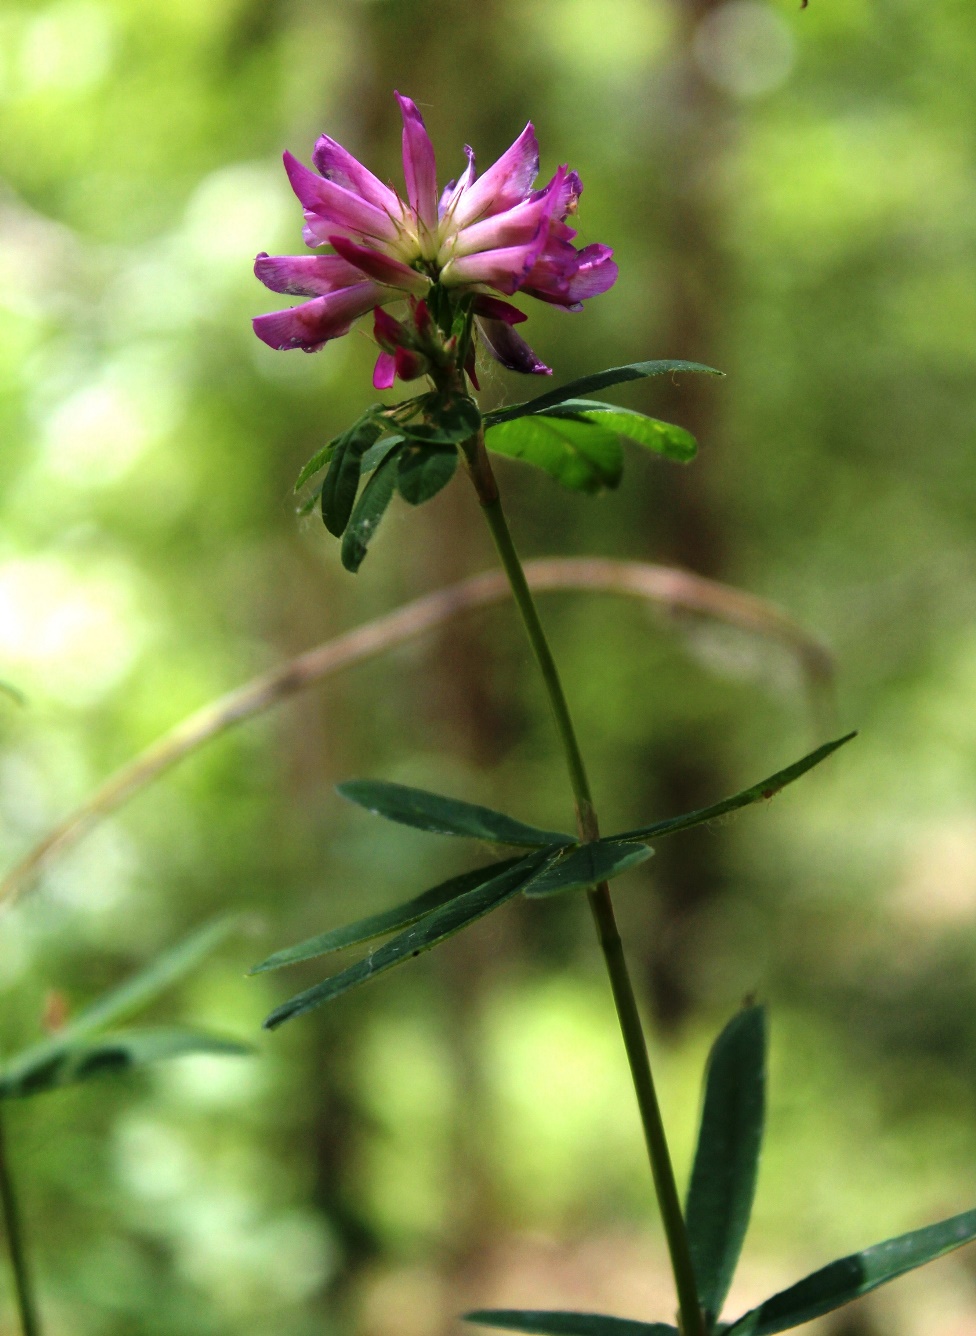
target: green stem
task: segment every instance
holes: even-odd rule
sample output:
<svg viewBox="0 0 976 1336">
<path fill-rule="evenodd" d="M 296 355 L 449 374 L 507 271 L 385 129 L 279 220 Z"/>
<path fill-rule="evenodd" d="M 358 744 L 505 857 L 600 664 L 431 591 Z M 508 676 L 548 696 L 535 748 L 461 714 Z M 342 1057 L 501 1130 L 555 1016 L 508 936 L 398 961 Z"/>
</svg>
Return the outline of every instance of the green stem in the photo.
<svg viewBox="0 0 976 1336">
<path fill-rule="evenodd" d="M 610 981 L 615 1006 L 634 1085 L 678 1297 L 680 1326 L 683 1336 L 706 1336 L 705 1322 L 698 1298 L 690 1247 L 636 1000 L 625 958 L 607 881 L 589 890 L 588 897 Z M 599 838 L 599 826 L 586 770 L 557 668 L 503 512 L 497 486 L 485 448 L 482 435 L 465 445 L 469 470 L 541 672 L 573 788 L 581 840 L 592 841 Z"/>
<path fill-rule="evenodd" d="M 40 1325 L 30 1277 L 18 1204 L 9 1166 L 3 1123 L 0 1117 L 0 1201 L 7 1238 L 8 1249 L 14 1281 L 21 1328 L 23 1336 L 40 1336 Z"/>
</svg>

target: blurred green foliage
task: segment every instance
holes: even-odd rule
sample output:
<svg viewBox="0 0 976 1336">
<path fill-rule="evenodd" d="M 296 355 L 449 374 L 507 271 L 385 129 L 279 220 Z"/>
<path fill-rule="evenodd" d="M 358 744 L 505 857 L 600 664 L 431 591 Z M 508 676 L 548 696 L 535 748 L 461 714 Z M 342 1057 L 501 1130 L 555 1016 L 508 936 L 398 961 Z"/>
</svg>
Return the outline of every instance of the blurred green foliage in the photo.
<svg viewBox="0 0 976 1336">
<path fill-rule="evenodd" d="M 976 13 L 961 0 L 810 0 L 614 0 L 210 0 L 6 0 L 0 12 L 0 674 L 27 702 L 0 697 L 0 848 L 10 864 L 103 776 L 191 710 L 254 673 L 422 591 L 494 562 L 462 477 L 417 514 L 396 499 L 362 574 L 350 577 L 318 521 L 296 521 L 290 487 L 301 464 L 370 402 L 371 342 L 359 331 L 315 357 L 271 352 L 251 336 L 248 319 L 276 301 L 250 275 L 254 253 L 299 248 L 301 219 L 278 162 L 286 146 L 305 160 L 324 129 L 386 176 L 399 176 L 395 86 L 421 103 L 446 177 L 472 142 L 484 167 L 533 118 L 547 172 L 566 159 L 582 173 L 581 239 L 615 246 L 622 279 L 581 316 L 533 309 L 527 334 L 561 381 L 637 357 L 688 357 L 723 368 L 726 382 L 624 387 L 619 400 L 693 430 L 702 451 L 687 470 L 635 454 L 620 492 L 573 497 L 514 461 L 499 472 L 524 554 L 587 553 L 679 562 L 777 600 L 835 646 L 843 721 L 862 736 L 819 772 L 732 824 L 678 836 L 617 885 L 622 930 L 655 1017 L 664 1106 L 682 1174 L 689 1166 L 701 1069 L 711 1036 L 748 991 L 772 1002 L 772 1103 L 741 1305 L 831 1257 L 976 1202 L 976 472 L 971 464 L 976 358 Z M 10 1109 L 7 1128 L 53 1336 L 441 1332 L 464 1306 L 578 1306 L 666 1319 L 672 1304 L 622 1052 L 581 901 L 515 903 L 439 952 L 271 1037 L 258 1038 L 262 1016 L 314 973 L 243 978 L 247 965 L 288 943 L 390 905 L 470 865 L 470 851 L 372 821 L 334 796 L 334 782 L 363 774 L 448 792 L 560 829 L 570 804 L 544 704 L 510 607 L 498 607 L 313 691 L 205 749 L 96 831 L 2 922 L 0 1039 L 7 1054 L 37 1038 L 50 989 L 77 1010 L 213 911 L 249 909 L 259 936 L 230 946 L 155 1017 L 258 1041 L 256 1061 L 197 1060 Z M 543 603 L 608 829 L 626 828 L 712 801 L 809 750 L 810 726 L 792 666 L 746 638 L 686 619 L 656 623 L 624 600 L 562 594 Z M 976 1307 L 965 1255 L 864 1305 L 856 1331 L 963 1332 Z M 485 406 L 526 397 L 525 382 L 488 370 Z"/>
</svg>

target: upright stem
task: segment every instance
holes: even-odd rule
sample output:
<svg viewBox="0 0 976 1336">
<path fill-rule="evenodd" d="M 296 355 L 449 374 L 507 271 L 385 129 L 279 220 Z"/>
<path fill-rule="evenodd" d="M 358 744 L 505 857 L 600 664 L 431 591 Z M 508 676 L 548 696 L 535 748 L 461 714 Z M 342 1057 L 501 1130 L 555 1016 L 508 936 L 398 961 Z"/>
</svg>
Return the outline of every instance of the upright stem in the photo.
<svg viewBox="0 0 976 1336">
<path fill-rule="evenodd" d="M 0 1116 L 0 1206 L 7 1237 L 8 1250 L 13 1274 L 21 1328 L 23 1336 L 40 1336 L 40 1326 L 29 1271 L 18 1204 L 9 1166 L 3 1123 Z"/>
<path fill-rule="evenodd" d="M 589 891 L 588 897 L 605 963 L 632 1076 L 678 1296 L 680 1325 L 683 1336 L 705 1336 L 705 1324 L 698 1298 L 690 1248 L 635 995 L 615 919 L 608 883 L 604 881 Z M 465 445 L 469 470 L 541 672 L 573 787 L 580 838 L 587 842 L 599 839 L 599 826 L 586 770 L 557 668 L 503 512 L 497 486 L 484 445 L 482 434 Z"/>
</svg>

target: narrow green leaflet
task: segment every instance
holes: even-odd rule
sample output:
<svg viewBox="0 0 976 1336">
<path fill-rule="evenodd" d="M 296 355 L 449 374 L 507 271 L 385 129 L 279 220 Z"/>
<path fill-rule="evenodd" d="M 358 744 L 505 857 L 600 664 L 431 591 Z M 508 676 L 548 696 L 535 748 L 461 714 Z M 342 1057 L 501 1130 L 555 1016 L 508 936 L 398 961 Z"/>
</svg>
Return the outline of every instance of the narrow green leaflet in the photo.
<svg viewBox="0 0 976 1336">
<path fill-rule="evenodd" d="M 615 433 L 633 443 L 662 455 L 675 462 L 688 463 L 697 454 L 697 444 L 694 437 L 682 427 L 662 421 L 633 410 L 586 399 L 572 399 L 546 411 L 544 416 L 548 419 L 566 417 L 583 419 Z"/>
<path fill-rule="evenodd" d="M 623 453 L 617 431 L 606 429 L 577 415 L 562 417 L 537 415 L 520 417 L 491 426 L 486 433 L 486 444 L 492 451 L 538 466 L 567 488 L 594 494 L 602 488 L 614 488 L 619 484 L 623 468 Z"/>
<path fill-rule="evenodd" d="M 749 1223 L 754 1198 L 765 1114 L 767 1028 L 764 1008 L 755 1005 L 740 1012 L 724 1028 L 710 1051 L 701 1120 L 686 1209 L 686 1223 L 701 1304 L 713 1323 L 721 1314 L 734 1274 Z"/>
<path fill-rule="evenodd" d="M 401 434 L 383 437 L 367 449 L 362 457 L 360 473 L 362 478 L 378 467 L 391 452 L 395 448 L 401 444 L 405 439 Z"/>
<path fill-rule="evenodd" d="M 140 1028 L 73 1043 L 57 1052 L 33 1057 L 28 1053 L 10 1063 L 0 1074 L 0 1098 L 23 1098 L 102 1076 L 136 1069 L 160 1060 L 193 1054 L 248 1056 L 253 1050 L 248 1046 L 225 1038 L 187 1029 L 171 1028 Z"/>
<path fill-rule="evenodd" d="M 272 1029 L 329 1001 L 431 948 L 496 909 L 519 892 L 527 880 L 553 856 L 547 852 L 535 852 L 520 860 L 506 871 L 429 914 L 352 966 L 297 995 L 274 1010 L 264 1022 L 265 1028 Z"/>
<path fill-rule="evenodd" d="M 203 927 L 155 959 L 144 969 L 85 1008 L 53 1037 L 34 1045 L 11 1059 L 0 1071 L 0 1092 L 8 1081 L 21 1081 L 25 1073 L 49 1070 L 56 1073 L 66 1063 L 70 1063 L 74 1053 L 85 1049 L 91 1036 L 125 1018 L 145 1006 L 190 971 L 221 943 L 239 924 L 238 916 L 225 916 Z M 51 1084 L 61 1084 L 65 1082 L 52 1079 Z"/>
<path fill-rule="evenodd" d="M 408 447 L 400 454 L 397 487 L 402 497 L 410 504 L 416 506 L 428 501 L 446 486 L 454 476 L 458 462 L 457 448 L 429 447 L 413 445 Z"/>
<path fill-rule="evenodd" d="M 543 848 L 561 847 L 577 843 L 572 836 L 530 826 L 497 811 L 444 796 L 390 782 L 359 780 L 338 785 L 337 790 L 344 798 L 386 819 L 437 834 L 463 836 L 516 847 Z"/>
<path fill-rule="evenodd" d="M 333 438 L 310 458 L 302 468 L 295 482 L 294 491 L 298 492 L 305 482 L 329 463 L 335 450 L 338 438 Z"/>
<path fill-rule="evenodd" d="M 768 1336 L 800 1325 L 839 1308 L 882 1285 L 960 1247 L 976 1238 L 976 1210 L 971 1210 L 936 1224 L 889 1240 L 831 1263 L 790 1288 L 775 1295 L 741 1317 L 726 1329 L 725 1336 Z"/>
<path fill-rule="evenodd" d="M 519 855 L 450 879 L 395 907 L 321 934 L 275 953 L 249 971 L 254 974 L 309 960 L 406 928 L 435 909 L 484 884 L 523 861 Z"/>
<path fill-rule="evenodd" d="M 611 879 L 649 859 L 654 851 L 645 845 L 638 845 L 609 838 L 578 846 L 565 852 L 555 863 L 542 871 L 522 889 L 527 897 L 538 898 L 589 887 Z"/>
<path fill-rule="evenodd" d="M 574 1312 L 552 1311 L 482 1310 L 465 1314 L 463 1320 L 485 1326 L 546 1336 L 678 1336 L 676 1327 L 661 1323 L 648 1323 L 611 1316 Z"/>
<path fill-rule="evenodd" d="M 639 829 L 615 835 L 615 840 L 643 840 L 667 835 L 708 822 L 731 812 L 765 799 L 772 798 L 775 794 L 813 768 L 857 735 L 855 731 L 823 745 L 792 765 L 743 791 L 710 807 L 658 822 Z"/>
<path fill-rule="evenodd" d="M 571 399 L 620 383 L 659 375 L 689 372 L 720 376 L 724 374 L 711 367 L 683 360 L 659 360 L 633 363 L 609 369 L 583 377 L 528 401 L 485 414 L 485 426 L 493 425 L 540 412 Z"/>
<path fill-rule="evenodd" d="M 235 914 L 219 918 L 197 930 L 175 946 L 159 955 L 142 970 L 89 1005 L 61 1030 L 51 1044 L 60 1047 L 117 1022 L 141 1009 L 191 971 L 239 927 L 240 919 Z"/>
<path fill-rule="evenodd" d="M 341 549 L 341 558 L 343 566 L 352 573 L 357 573 L 389 504 L 396 486 L 398 461 L 396 453 L 391 453 L 375 470 L 363 490 L 353 511 L 344 534 Z"/>
<path fill-rule="evenodd" d="M 321 513 L 327 529 L 336 537 L 341 537 L 349 521 L 359 484 L 362 457 L 382 433 L 382 426 L 365 415 L 337 440 L 321 493 Z"/>
</svg>

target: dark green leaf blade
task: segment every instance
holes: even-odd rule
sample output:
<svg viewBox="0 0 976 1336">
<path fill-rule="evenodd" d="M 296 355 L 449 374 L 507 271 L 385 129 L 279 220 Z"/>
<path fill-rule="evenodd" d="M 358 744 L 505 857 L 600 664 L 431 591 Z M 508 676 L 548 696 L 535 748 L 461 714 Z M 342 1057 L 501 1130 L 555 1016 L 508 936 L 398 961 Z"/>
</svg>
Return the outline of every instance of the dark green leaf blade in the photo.
<svg viewBox="0 0 976 1336">
<path fill-rule="evenodd" d="M 202 1054 L 229 1056 L 248 1056 L 254 1051 L 250 1046 L 226 1038 L 188 1029 L 155 1027 L 135 1029 L 74 1042 L 47 1056 L 40 1054 L 32 1060 L 29 1053 L 9 1064 L 0 1075 L 0 1098 L 24 1098 L 107 1075 L 140 1068 L 160 1060 L 182 1056 Z"/>
<path fill-rule="evenodd" d="M 492 879 L 523 860 L 518 856 L 452 878 L 395 907 L 311 938 L 295 946 L 278 951 L 248 971 L 254 974 L 313 959 L 387 934 L 409 926 L 434 910 Z"/>
<path fill-rule="evenodd" d="M 436 447 L 409 446 L 400 454 L 397 486 L 401 496 L 411 505 L 418 506 L 430 500 L 450 482 L 457 468 L 458 456 L 456 448 L 445 449 Z"/>
<path fill-rule="evenodd" d="M 677 1336 L 677 1328 L 664 1323 L 646 1323 L 634 1320 L 596 1314 L 556 1311 L 481 1310 L 463 1314 L 463 1320 L 476 1324 L 514 1331 L 530 1333 L 534 1336 Z"/>
<path fill-rule="evenodd" d="M 486 445 L 493 451 L 539 467 L 567 488 L 592 494 L 603 488 L 614 488 L 619 484 L 623 467 L 623 453 L 617 433 L 604 428 L 577 415 L 561 417 L 540 415 L 517 418 L 491 427 L 486 434 Z"/>
<path fill-rule="evenodd" d="M 843 1306 L 861 1296 L 976 1239 L 976 1210 L 971 1210 L 933 1225 L 902 1235 L 836 1261 L 814 1273 L 745 1314 L 725 1330 L 727 1336 L 768 1336 L 800 1325 Z"/>
<path fill-rule="evenodd" d="M 543 870 L 523 888 L 523 893 L 529 898 L 539 898 L 579 889 L 583 889 L 611 879 L 644 862 L 652 856 L 653 850 L 645 845 L 617 841 L 613 839 L 603 839 L 568 850 L 551 866 Z"/>
<path fill-rule="evenodd" d="M 395 491 L 397 476 L 397 454 L 392 453 L 378 466 L 367 483 L 353 511 L 344 534 L 340 553 L 343 566 L 352 573 L 357 573 Z"/>
<path fill-rule="evenodd" d="M 359 484 L 362 457 L 382 433 L 382 426 L 365 415 L 337 440 L 321 493 L 321 513 L 327 529 L 336 537 L 341 537 L 350 519 Z"/>
<path fill-rule="evenodd" d="M 552 856 L 545 852 L 534 852 L 491 880 L 434 911 L 347 969 L 302 992 L 275 1009 L 264 1021 L 265 1028 L 272 1029 L 327 1002 L 433 947 L 494 910 L 518 893 L 522 886 Z"/>
<path fill-rule="evenodd" d="M 686 372 L 722 376 L 722 372 L 701 364 L 680 360 L 657 360 L 633 363 L 609 369 L 580 378 L 528 401 L 485 414 L 485 425 L 492 425 L 536 413 L 574 398 L 617 384 L 653 376 Z"/>
<path fill-rule="evenodd" d="M 380 439 L 364 452 L 361 462 L 361 477 L 371 472 L 383 462 L 393 449 L 402 444 L 405 438 L 401 435 L 392 435 Z"/>
<path fill-rule="evenodd" d="M 482 421 L 481 414 L 473 400 L 462 398 L 442 400 L 437 396 L 431 396 L 427 402 L 425 420 L 400 422 L 400 429 L 406 436 L 421 443 L 446 445 L 464 442 L 479 431 Z"/>
<path fill-rule="evenodd" d="M 799 778 L 857 735 L 855 731 L 821 746 L 792 765 L 743 791 L 710 807 L 665 820 L 631 831 L 613 836 L 616 840 L 642 840 L 661 837 L 702 824 L 759 801 L 771 798 L 783 788 Z"/>
<path fill-rule="evenodd" d="M 437 834 L 463 836 L 516 847 L 547 848 L 576 843 L 572 836 L 533 827 L 494 810 L 399 784 L 381 781 L 359 780 L 337 785 L 339 795 L 373 813 L 389 820 Z"/>
<path fill-rule="evenodd" d="M 708 1063 L 701 1121 L 686 1209 L 686 1221 L 701 1305 L 712 1321 L 719 1317 L 730 1287 L 746 1233 L 754 1199 L 765 1114 L 767 1029 L 765 1009 L 757 1005 L 744 1009 L 727 1024 L 712 1047 Z"/>
</svg>

